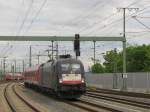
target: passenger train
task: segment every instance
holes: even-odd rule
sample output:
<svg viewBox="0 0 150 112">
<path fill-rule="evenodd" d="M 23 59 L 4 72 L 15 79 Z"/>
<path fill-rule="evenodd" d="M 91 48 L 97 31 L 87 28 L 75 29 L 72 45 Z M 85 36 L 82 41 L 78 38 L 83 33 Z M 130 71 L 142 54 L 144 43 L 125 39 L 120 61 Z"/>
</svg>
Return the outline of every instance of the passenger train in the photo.
<svg viewBox="0 0 150 112">
<path fill-rule="evenodd" d="M 83 94 L 86 92 L 86 88 L 84 67 L 81 61 L 75 59 L 69 58 L 62 58 L 55 60 L 51 60 L 38 66 L 36 66 L 32 68 L 27 69 L 23 74 L 24 74 L 24 78 L 25 82 L 24 83 L 26 87 L 29 87 L 38 89 L 38 90 L 52 93 L 60 97 L 65 98 L 78 98 Z"/>
<path fill-rule="evenodd" d="M 8 81 L 19 80 L 23 80 L 24 78 L 22 74 L 20 73 L 8 73 L 6 74 L 5 75 L 5 80 Z"/>
</svg>

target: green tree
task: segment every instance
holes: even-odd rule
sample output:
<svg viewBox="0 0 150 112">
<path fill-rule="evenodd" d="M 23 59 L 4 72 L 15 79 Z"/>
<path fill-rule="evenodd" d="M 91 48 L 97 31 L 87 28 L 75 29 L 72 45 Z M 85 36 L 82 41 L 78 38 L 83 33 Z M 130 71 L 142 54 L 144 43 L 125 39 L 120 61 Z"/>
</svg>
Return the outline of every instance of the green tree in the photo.
<svg viewBox="0 0 150 112">
<path fill-rule="evenodd" d="M 150 45 L 141 45 L 143 46 L 133 45 L 135 46 L 131 46 L 127 47 L 126 51 L 127 57 L 127 72 L 143 72 L 150 71 Z M 105 54 L 107 55 L 104 55 L 105 62 L 103 64 L 105 67 L 105 71 L 108 72 L 115 72 L 113 71 L 114 63 L 117 63 L 117 72 L 122 72 L 123 65 L 122 67 L 123 62 L 122 57 L 123 59 L 122 54 L 123 52 L 122 51 L 118 53 L 113 52 L 113 50 L 110 51 Z"/>
<path fill-rule="evenodd" d="M 110 50 L 112 51 L 108 51 L 107 50 L 106 55 L 103 56 L 105 60 L 106 61 L 102 64 L 105 66 L 105 72 L 114 72 L 115 71 L 115 67 L 117 63 L 117 59 L 118 55 L 116 51 L 114 50 Z"/>
<path fill-rule="evenodd" d="M 94 64 L 91 68 L 92 72 L 93 73 L 104 73 L 104 67 L 99 63 Z"/>
</svg>

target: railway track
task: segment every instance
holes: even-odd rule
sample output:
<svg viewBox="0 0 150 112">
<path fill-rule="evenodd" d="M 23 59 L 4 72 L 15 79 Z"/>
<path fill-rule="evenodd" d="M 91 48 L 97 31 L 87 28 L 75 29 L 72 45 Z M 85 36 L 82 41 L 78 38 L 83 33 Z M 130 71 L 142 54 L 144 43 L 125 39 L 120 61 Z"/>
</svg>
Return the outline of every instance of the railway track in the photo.
<svg viewBox="0 0 150 112">
<path fill-rule="evenodd" d="M 0 84 L 4 84 L 9 82 L 8 81 L 0 81 Z"/>
<path fill-rule="evenodd" d="M 0 81 L 0 84 L 12 83 L 19 82 L 23 82 L 21 81 L 10 81 L 2 80 L 4 81 Z"/>
<path fill-rule="evenodd" d="M 60 100 L 56 98 L 56 100 L 61 101 L 65 103 L 81 109 L 89 112 L 105 112 L 103 111 L 107 112 L 105 111 L 114 112 L 129 112 L 128 110 L 132 111 L 133 112 L 133 111 L 138 112 L 142 112 L 140 111 L 136 111 L 136 108 L 135 110 L 133 109 L 128 109 L 128 107 L 123 107 L 117 108 L 115 108 L 120 106 L 117 106 L 113 105 L 113 102 L 116 102 L 130 105 L 134 104 L 134 107 L 136 103 L 136 106 L 141 107 L 141 103 L 140 105 L 139 102 L 135 103 L 135 102 L 131 104 L 131 102 L 127 101 L 129 102 L 124 102 L 126 101 L 121 99 L 116 101 L 116 98 L 111 98 L 107 96 L 103 97 L 105 96 L 100 96 L 100 94 L 98 93 L 87 92 L 87 94 L 85 94 L 89 97 L 92 97 L 93 99 L 92 100 L 88 100 L 88 98 L 82 98 L 82 97 L 79 99 L 75 101 L 71 101 L 67 100 L 68 101 L 62 100 Z M 100 103 L 95 103 L 94 98 L 95 98 L 98 99 L 104 99 L 108 101 L 108 100 L 112 102 L 111 103 L 107 105 L 107 103 L 101 104 L 104 102 Z M 142 106 L 142 108 L 148 108 L 146 107 L 150 105 L 148 105 L 144 106 L 146 105 Z"/>
<path fill-rule="evenodd" d="M 4 96 L 8 105 L 9 106 L 11 111 L 14 112 L 16 112 L 14 108 L 11 104 L 7 95 L 7 89 L 10 84 L 7 84 L 4 90 Z"/>
<path fill-rule="evenodd" d="M 102 111 L 107 112 L 107 111 L 110 112 L 123 112 L 123 111 L 113 108 L 109 107 L 94 103 L 90 102 L 85 99 L 79 99 L 76 101 L 66 101 L 64 102 L 68 104 L 79 108 L 90 112 L 104 112 Z"/>
<path fill-rule="evenodd" d="M 91 87 L 86 90 L 89 92 L 102 93 L 106 94 L 110 94 L 119 95 L 132 97 L 141 98 L 145 98 L 150 99 L 150 94 L 139 93 L 133 92 L 122 91 L 112 90 L 99 88 Z"/>
<path fill-rule="evenodd" d="M 43 112 L 39 110 L 35 107 L 31 105 L 33 104 L 30 104 L 30 102 L 25 100 L 19 93 L 18 94 L 15 88 L 15 85 L 10 83 L 9 85 L 8 83 L 4 90 L 4 96 L 7 102 L 7 103 L 9 106 L 12 112 Z"/>
<path fill-rule="evenodd" d="M 149 102 L 141 101 L 140 100 L 138 96 L 138 99 L 135 99 L 135 95 L 134 98 L 133 97 L 132 99 L 130 94 L 130 98 L 128 94 L 125 98 L 124 94 L 122 98 L 121 94 L 118 95 L 118 97 L 115 93 L 114 95 L 114 90 L 112 94 L 111 95 L 111 91 L 104 91 L 106 90 L 102 91 L 103 90 L 99 91 L 98 92 L 96 91 L 86 91 L 88 92 L 84 95 L 86 96 L 95 98 L 100 99 L 106 100 L 119 103 L 130 105 L 143 108 L 146 109 L 150 109 L 150 100 Z"/>
<path fill-rule="evenodd" d="M 89 112 L 108 112 L 106 111 L 111 112 L 124 112 L 119 110 L 118 110 L 114 108 L 110 108 L 105 106 L 103 106 L 99 104 L 94 103 L 87 101 L 85 100 L 87 99 L 79 99 L 74 101 L 73 99 L 73 101 L 60 99 L 53 97 L 54 100 L 55 98 L 55 100 L 63 102 L 70 105 L 81 109 Z M 23 87 L 22 83 L 20 86 Z"/>
</svg>

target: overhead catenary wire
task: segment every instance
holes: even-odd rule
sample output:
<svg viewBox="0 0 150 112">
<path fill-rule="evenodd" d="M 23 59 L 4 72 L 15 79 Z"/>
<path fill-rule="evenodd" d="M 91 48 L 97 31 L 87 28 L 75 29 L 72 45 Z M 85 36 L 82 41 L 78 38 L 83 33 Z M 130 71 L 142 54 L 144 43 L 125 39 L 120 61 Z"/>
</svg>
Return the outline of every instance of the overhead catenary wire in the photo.
<svg viewBox="0 0 150 112">
<path fill-rule="evenodd" d="M 110 29 L 110 25 L 116 24 L 121 21 L 122 21 L 122 17 L 119 19 L 115 20 L 111 22 L 106 25 L 105 25 L 98 27 L 99 31 L 101 30 L 105 30 L 103 29 L 108 28 L 108 25 Z M 138 11 L 127 16 L 126 22 L 127 21 L 128 21 L 130 17 L 131 17 L 136 14 L 137 16 L 138 14 L 138 13 L 143 11 L 150 7 L 150 6 L 147 6 L 143 8 L 144 9 L 138 10 Z M 92 32 L 97 31 L 95 29 L 87 33 L 89 34 L 94 33 Z"/>
<path fill-rule="evenodd" d="M 15 25 L 17 25 L 18 21 L 20 16 L 21 10 L 19 10 L 19 13 L 16 20 Z M 24 5 L 24 0 L 22 0 L 20 8 L 22 8 Z M 13 43 L 12 41 L 11 46 L 8 50 L 8 51 L 12 49 L 13 49 Z M 16 35 L 17 37 L 17 33 L 15 31 Z M 3 54 L 6 55 L 6 54 L 7 53 Z"/>
<path fill-rule="evenodd" d="M 5 50 L 3 50 L 4 52 L 2 54 L 3 54 L 3 56 L 7 56 L 7 53 L 13 48 L 13 45 L 10 45 L 9 48 L 7 47 Z M 8 49 L 7 48 L 8 48 Z"/>
<path fill-rule="evenodd" d="M 126 32 L 127 34 L 132 33 L 141 33 L 150 32 L 150 31 L 144 30 L 142 31 L 132 31 Z"/>
<path fill-rule="evenodd" d="M 38 16 L 40 12 L 44 6 L 47 0 L 44 0 L 44 1 L 39 9 L 31 21 L 25 32 L 27 32 L 30 28 L 32 25 L 34 21 Z M 31 9 L 33 4 L 33 0 L 32 1 L 32 3 L 31 3 L 29 8 L 27 12 L 25 17 L 27 18 L 28 15 Z M 21 30 L 22 29 L 24 24 L 26 19 L 24 19 L 24 20 L 21 26 L 23 26 L 21 27 L 20 28 L 20 32 Z M 24 35 L 24 34 L 23 33 L 23 35 Z"/>
<path fill-rule="evenodd" d="M 19 19 L 19 18 L 21 14 L 22 10 L 19 10 L 17 15 L 15 25 L 17 26 Z M 21 4 L 19 8 L 19 9 L 23 9 L 21 8 L 24 7 L 24 0 L 22 0 Z M 15 33 L 17 36 L 17 31 Z"/>
<path fill-rule="evenodd" d="M 150 19 L 150 17 L 146 16 L 148 17 L 144 16 L 146 17 L 142 16 L 144 17 L 140 16 L 136 16 L 136 18 L 146 19 Z"/>
<path fill-rule="evenodd" d="M 137 12 L 141 12 L 147 9 L 147 8 L 149 8 L 149 6 L 145 7 Z M 131 14 L 133 15 L 133 14 L 136 14 L 136 13 Z M 128 15 L 131 16 L 131 15 Z M 130 18 L 128 17 L 128 18 Z M 116 22 L 116 23 L 118 23 Z M 129 19 L 128 19 L 129 20 Z M 103 29 L 102 30 L 103 30 Z"/>
<path fill-rule="evenodd" d="M 117 14 L 117 12 L 116 12 L 112 14 L 111 14 L 108 16 L 104 18 L 103 19 L 93 23 L 92 25 L 89 25 L 82 29 L 77 32 L 80 33 L 85 31 L 90 28 L 93 28 L 93 26 L 97 25 L 103 22 L 104 21 L 109 20 L 107 19 L 112 19 L 110 18 Z M 141 0 L 140 1 L 138 0 L 137 0 L 133 2 L 126 7 L 129 7 L 141 1 Z M 106 27 L 105 25 L 104 27 Z"/>
<path fill-rule="evenodd" d="M 1 51 L 4 56 L 8 55 L 10 54 L 8 54 L 11 49 L 13 49 L 13 44 L 11 43 L 10 47 L 7 49 L 8 48 L 4 49 L 2 50 L 4 51 Z M 20 8 L 22 8 L 24 5 L 24 0 L 22 0 Z M 20 15 L 20 13 L 17 17 L 15 24 L 17 25 L 17 23 Z M 2 52 L 5 51 L 4 53 Z M 9 45 L 9 42 L 8 43 Z M 7 47 L 8 47 L 8 46 L 7 45 Z"/>
<path fill-rule="evenodd" d="M 47 1 L 48 0 L 44 0 L 42 4 L 37 12 L 31 21 L 29 25 L 25 31 L 24 33 L 26 33 L 31 29 L 32 25 L 39 15 L 41 11 L 45 5 Z"/>
<path fill-rule="evenodd" d="M 6 48 L 7 50 L 7 48 L 9 45 L 9 43 L 7 43 L 3 46 L 1 47 L 3 47 L 1 51 L 1 53 L 2 55 L 5 50 Z M 5 47 L 5 46 L 6 46 L 7 47 Z"/>
<path fill-rule="evenodd" d="M 77 23 L 77 21 L 79 25 L 79 22 L 85 19 L 86 18 L 88 18 L 92 13 L 93 15 L 93 11 L 94 11 L 99 7 L 103 7 L 104 5 L 102 1 L 99 1 L 97 2 L 91 6 L 90 6 L 89 10 L 91 11 L 89 11 L 86 13 L 85 13 L 87 10 L 88 9 L 84 10 L 84 13 L 82 13 L 79 15 L 70 20 L 69 19 L 69 23 Z M 63 28 L 66 26 L 64 25 L 61 27 Z"/>
<path fill-rule="evenodd" d="M 150 30 L 150 27 L 149 27 L 143 23 L 135 17 L 132 18 L 134 19 L 139 23 L 146 28 Z"/>
<path fill-rule="evenodd" d="M 138 15 L 140 15 L 146 13 L 148 8 L 150 8 L 149 4 L 148 6 L 147 6 L 142 9 L 136 14 L 133 16 L 132 14 L 131 18 L 133 19 L 133 17 L 136 17 L 137 19 Z M 144 35 L 149 34 L 150 31 L 147 31 L 150 29 L 147 27 L 149 26 L 145 26 L 145 24 L 138 20 L 139 21 L 135 20 L 139 23 L 143 25 L 141 26 L 143 26 L 148 29 L 148 30 L 144 31 L 137 31 L 136 33 L 145 33 L 140 35 L 138 34 L 139 37 Z M 126 32 L 129 34 L 135 33 L 136 32 Z M 133 35 L 136 36 L 138 35 Z M 146 10 L 146 11 L 145 12 L 145 10 Z M 141 13 L 140 14 L 140 12 L 141 12 Z"/>
<path fill-rule="evenodd" d="M 145 32 L 141 33 L 143 34 L 139 34 L 137 35 L 132 33 L 128 35 L 127 34 L 127 38 L 132 38 L 135 37 L 133 38 L 137 37 L 140 38 L 138 37 L 142 38 L 146 35 L 149 35 L 150 33 L 148 32 L 143 33 Z M 129 37 L 129 35 L 130 35 L 130 36 Z M 131 37 L 131 35 L 132 35 L 132 36 Z"/>
<path fill-rule="evenodd" d="M 35 0 L 31 0 L 31 1 L 28 8 L 25 13 L 25 15 L 23 19 L 22 23 L 21 23 L 17 33 L 16 34 L 17 37 L 21 32 L 28 17 L 33 5 L 34 1 Z M 24 7 L 24 0 L 22 2 L 22 3 Z M 17 20 L 19 18 L 18 16 Z M 21 8 L 22 8 L 22 7 L 21 6 Z M 17 39 L 17 38 L 16 37 L 16 39 Z"/>
<path fill-rule="evenodd" d="M 113 21 L 110 23 L 106 25 L 99 27 L 97 27 L 101 30 L 106 29 L 104 28 L 109 28 L 107 27 L 113 24 L 115 24 L 122 20 L 122 18 L 120 19 L 116 19 L 118 20 Z M 142 9 L 138 11 L 138 13 L 143 11 L 150 7 L 150 6 L 147 6 Z M 127 19 L 129 19 L 129 17 L 135 14 L 137 14 L 137 12 L 132 14 L 128 16 L 127 15 Z M 89 34 L 93 32 L 93 29 L 92 31 L 87 34 Z M 130 6 L 130 5 L 129 4 L 129 6 Z"/>
<path fill-rule="evenodd" d="M 96 24 L 100 24 L 99 23 L 104 21 L 105 20 L 109 19 L 113 16 L 117 14 L 118 13 L 114 13 L 104 18 L 103 19 L 93 23 L 92 25 L 89 25 L 82 29 L 77 32 L 80 33 L 85 31 L 90 27 L 92 27 L 96 25 Z"/>
<path fill-rule="evenodd" d="M 20 34 L 24 26 L 26 19 L 27 19 L 30 12 L 31 11 L 34 0 L 31 0 L 31 2 L 25 14 L 25 16 L 22 22 L 16 35 L 16 36 Z"/>
<path fill-rule="evenodd" d="M 142 1 L 143 0 L 135 0 L 135 1 L 128 5 L 127 8 L 129 8 L 129 7 L 134 5 Z"/>
<path fill-rule="evenodd" d="M 147 13 L 149 14 L 150 10 L 146 10 L 146 8 L 144 12 L 143 10 L 143 12 L 138 14 L 139 15 Z"/>
</svg>

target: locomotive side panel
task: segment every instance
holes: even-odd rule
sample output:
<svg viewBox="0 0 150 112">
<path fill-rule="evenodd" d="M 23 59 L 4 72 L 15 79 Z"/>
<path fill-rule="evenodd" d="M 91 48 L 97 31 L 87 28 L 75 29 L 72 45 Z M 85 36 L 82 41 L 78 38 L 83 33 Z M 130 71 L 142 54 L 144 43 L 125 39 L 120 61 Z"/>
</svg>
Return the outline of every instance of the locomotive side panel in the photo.
<svg viewBox="0 0 150 112">
<path fill-rule="evenodd" d="M 51 86 L 56 93 L 57 91 L 57 85 L 58 79 L 57 76 L 58 78 L 57 74 L 58 76 L 57 72 L 57 68 L 56 63 L 54 64 L 53 62 L 53 65 L 51 69 L 52 70 L 51 79 Z"/>
<path fill-rule="evenodd" d="M 41 85 L 45 87 L 50 87 L 50 75 L 48 74 L 50 70 L 51 69 L 46 69 L 48 68 L 47 65 L 48 64 L 44 64 L 41 68 L 41 73 L 40 71 L 41 75 Z"/>
<path fill-rule="evenodd" d="M 54 73 L 54 67 L 52 63 L 50 62 L 48 63 L 47 63 L 40 67 L 40 74 L 42 74 L 41 77 L 40 84 L 45 87 L 55 90 L 56 80 L 56 75 Z"/>
</svg>

